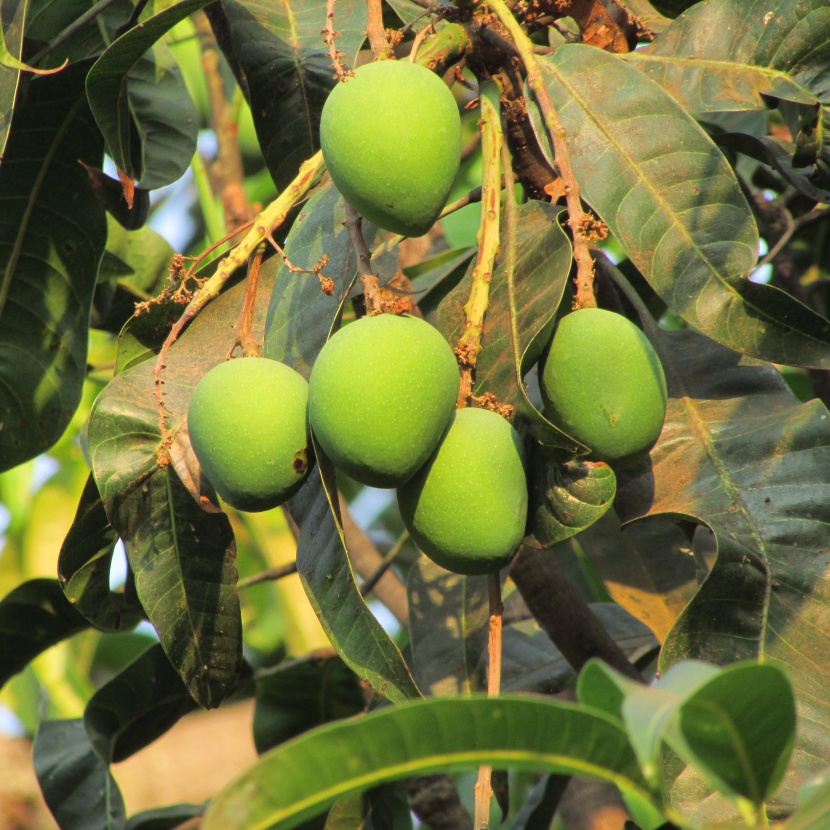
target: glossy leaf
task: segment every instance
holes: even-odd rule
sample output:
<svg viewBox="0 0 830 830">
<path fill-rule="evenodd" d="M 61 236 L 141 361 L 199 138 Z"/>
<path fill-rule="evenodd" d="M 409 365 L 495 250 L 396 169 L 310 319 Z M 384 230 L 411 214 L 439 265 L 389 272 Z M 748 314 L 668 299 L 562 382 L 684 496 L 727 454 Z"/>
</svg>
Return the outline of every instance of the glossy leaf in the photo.
<svg viewBox="0 0 830 830">
<path fill-rule="evenodd" d="M 110 631 L 117 631 L 134 625 L 142 618 L 142 612 L 133 598 L 110 590 L 110 572 L 113 555 L 118 536 L 110 523 L 94 480 L 90 474 L 84 489 L 73 523 L 61 547 L 58 563 L 58 575 L 66 598 L 93 626 Z"/>
<path fill-rule="evenodd" d="M 817 769 L 829 740 L 830 709 L 819 689 L 826 682 L 823 638 L 818 634 L 830 614 L 830 598 L 825 587 L 828 563 L 827 508 L 830 489 L 830 416 L 818 401 L 799 404 L 774 368 L 743 357 L 691 332 L 661 333 L 655 343 L 669 381 L 669 408 L 663 432 L 651 455 L 651 463 L 635 469 L 620 484 L 616 508 L 625 522 L 642 516 L 686 516 L 711 528 L 717 540 L 717 558 L 704 584 L 677 620 L 664 645 L 661 658 L 662 669 L 687 656 L 722 664 L 744 659 L 761 659 L 786 668 L 797 695 L 801 725 L 793 762 L 793 774 L 785 784 L 784 800 L 791 799 L 797 782 Z"/>
<path fill-rule="evenodd" d="M 0 470 L 7 470 L 49 448 L 60 437 L 78 406 L 86 373 L 87 327 L 95 282 L 106 239 L 105 215 L 88 188 L 86 173 L 77 160 L 99 167 L 104 149 L 85 102 L 83 87 L 84 66 L 78 65 L 55 75 L 31 80 L 25 103 L 19 104 L 0 172 L 0 336 Z"/>
<path fill-rule="evenodd" d="M 89 623 L 70 603 L 64 595 L 57 580 L 41 578 L 23 582 L 0 601 L 0 686 L 4 685 L 10 678 L 22 670 L 38 655 L 50 647 L 89 627 Z"/>
<path fill-rule="evenodd" d="M 125 810 L 122 797 L 106 763 L 97 756 L 87 738 L 82 719 L 46 720 L 41 723 L 34 741 L 33 754 L 35 771 L 46 802 L 62 830 L 122 830 L 125 825 Z"/>
<path fill-rule="evenodd" d="M 806 104 L 816 103 L 817 97 L 830 102 L 830 91 L 821 79 L 830 58 L 830 9 L 823 0 L 794 3 L 789 0 L 714 0 L 705 4 L 699 3 L 682 15 L 651 44 L 626 56 L 627 60 L 663 87 L 689 111 L 695 113 L 765 109 L 769 96 Z"/>
<path fill-rule="evenodd" d="M 293 178 L 301 163 L 319 149 L 319 122 L 323 104 L 336 79 L 328 49 L 320 35 L 327 22 L 327 0 L 290 0 L 277 4 L 261 0 L 225 0 L 223 8 L 229 22 L 231 38 L 249 85 L 251 96 L 250 103 L 260 145 L 272 176 L 278 188 L 284 187 Z M 336 4 L 333 24 L 337 32 L 336 48 L 345 54 L 344 65 L 352 69 L 356 54 L 365 38 L 367 15 L 365 3 L 355 0 L 342 0 Z"/>
<path fill-rule="evenodd" d="M 722 344 L 751 355 L 787 364 L 821 368 L 830 365 L 830 323 L 779 289 L 749 281 L 746 276 L 757 260 L 758 235 L 751 211 L 725 158 L 687 112 L 656 84 L 623 61 L 597 49 L 566 44 L 552 58 L 541 62 L 545 83 L 567 133 L 571 161 L 586 200 L 604 220 L 633 263 L 667 304 L 691 325 Z"/>
<path fill-rule="evenodd" d="M 90 69 L 86 82 L 90 106 L 107 144 L 108 151 L 118 168 L 147 189 L 174 181 L 185 171 L 192 157 L 198 125 L 194 106 L 186 91 L 178 69 L 167 60 L 159 78 L 150 80 L 157 70 L 141 59 L 168 30 L 190 14 L 206 5 L 211 0 L 182 0 L 130 30 L 116 39 Z"/>
<path fill-rule="evenodd" d="M 358 679 L 340 658 L 332 654 L 312 654 L 306 657 L 284 662 L 261 674 L 257 682 L 256 708 L 254 713 L 253 736 L 258 753 L 262 753 L 287 740 L 324 723 L 357 714 L 363 710 L 365 701 Z"/>
<path fill-rule="evenodd" d="M 499 699 L 471 698 L 438 698 L 387 708 L 357 719 L 321 727 L 272 751 L 215 798 L 202 821 L 201 830 L 216 830 L 232 826 L 241 830 L 275 828 L 287 830 L 337 799 L 383 781 L 389 781 L 424 772 L 470 769 L 482 763 L 539 771 L 544 770 L 600 777 L 648 796 L 634 757 L 621 726 L 597 710 L 551 700 L 505 696 Z"/>
<path fill-rule="evenodd" d="M 115 677 L 97 690 L 86 706 L 84 717 L 84 723 L 90 743 L 101 758 L 108 763 L 116 763 L 127 758 L 162 735 L 183 716 L 195 708 L 195 703 L 176 670 L 172 667 L 161 646 L 157 644 L 152 646 L 126 667 Z"/>
</svg>

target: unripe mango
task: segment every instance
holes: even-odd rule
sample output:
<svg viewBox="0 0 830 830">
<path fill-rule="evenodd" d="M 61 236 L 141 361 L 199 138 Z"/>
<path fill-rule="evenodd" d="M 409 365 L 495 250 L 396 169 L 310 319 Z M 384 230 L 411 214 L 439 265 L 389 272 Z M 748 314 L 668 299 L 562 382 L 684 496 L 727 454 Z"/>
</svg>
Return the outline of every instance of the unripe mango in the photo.
<svg viewBox="0 0 830 830">
<path fill-rule="evenodd" d="M 439 76 L 422 66 L 401 61 L 385 60 L 362 66 L 333 89 L 326 101 L 321 115 L 320 142 L 327 168 L 337 189 L 357 211 L 379 227 L 408 236 L 424 235 L 436 220 L 445 205 L 460 163 L 460 119 L 455 98 Z"/>
<path fill-rule="evenodd" d="M 338 468 L 359 482 L 376 487 L 395 487 L 403 483 L 422 466 L 439 441 L 451 417 L 458 392 L 459 380 L 458 366 L 452 349 L 437 329 L 416 317 L 382 314 L 363 318 L 342 328 L 325 345 L 315 361 L 309 383 L 309 420 L 317 441 Z"/>
<path fill-rule="evenodd" d="M 639 328 L 622 315 L 598 308 L 583 308 L 565 316 L 560 320 L 540 373 L 540 382 L 545 414 L 553 423 L 592 451 L 589 458 L 620 467 L 635 462 L 647 454 L 658 438 L 665 418 L 667 390 L 664 372 L 654 348 Z"/>
<path fill-rule="evenodd" d="M 455 412 L 450 428 L 425 466 L 397 491 L 398 504 L 405 526 L 421 550 L 440 566 L 457 573 L 470 575 L 494 572 L 509 563 L 523 538 L 527 517 L 528 494 L 521 440 L 511 425 L 499 415 L 488 410 L 467 408 Z"/>
<path fill-rule="evenodd" d="M 309 469 L 307 413 L 308 383 L 295 370 L 279 362 L 264 358 L 241 358 L 219 364 L 207 372 L 194 389 L 188 409 L 188 427 L 191 445 L 207 477 L 223 500 L 237 509 L 253 512 L 270 509 L 282 503 L 300 487 Z"/>
</svg>

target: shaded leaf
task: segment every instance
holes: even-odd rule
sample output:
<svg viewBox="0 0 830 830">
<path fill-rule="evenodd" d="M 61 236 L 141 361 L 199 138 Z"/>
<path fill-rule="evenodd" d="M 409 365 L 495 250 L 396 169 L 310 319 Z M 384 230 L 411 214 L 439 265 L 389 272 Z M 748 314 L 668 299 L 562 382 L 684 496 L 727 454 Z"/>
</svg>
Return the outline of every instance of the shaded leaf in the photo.
<svg viewBox="0 0 830 830">
<path fill-rule="evenodd" d="M 409 611 L 409 633 L 413 672 L 419 687 L 426 693 L 437 695 L 461 695 L 486 689 L 486 663 L 489 609 L 487 577 L 481 576 L 466 577 L 448 571 L 421 555 L 410 568 L 406 582 Z"/>
<path fill-rule="evenodd" d="M 201 825 L 202 830 L 265 828 L 277 827 L 287 830 L 333 801 L 377 783 L 431 771 L 447 772 L 486 763 L 523 769 L 555 771 L 600 777 L 648 796 L 634 756 L 621 727 L 599 711 L 557 701 L 506 696 L 498 699 L 470 698 L 438 698 L 386 708 L 358 719 L 323 726 L 269 752 L 251 769 L 220 793 L 212 802 Z M 309 767 L 315 770 L 314 777 L 307 774 Z"/>
<path fill-rule="evenodd" d="M 281 189 L 291 181 L 302 163 L 319 149 L 319 121 L 324 102 L 336 80 L 327 46 L 323 42 L 321 32 L 326 24 L 326 0 L 289 0 L 276 4 L 262 0 L 224 0 L 223 9 L 229 22 L 232 42 L 247 79 L 251 95 L 251 108 L 260 146 L 275 184 Z M 337 32 L 336 47 L 345 54 L 344 62 L 350 69 L 364 39 L 367 22 L 366 4 L 358 0 L 341 0 L 336 4 L 333 24 Z"/>
<path fill-rule="evenodd" d="M 116 631 L 135 625 L 144 615 L 133 596 L 110 591 L 110 572 L 113 554 L 118 537 L 109 520 L 94 480 L 90 474 L 85 485 L 73 523 L 61 547 L 58 562 L 58 574 L 64 594 L 77 611 L 96 627 L 110 631 Z"/>
<path fill-rule="evenodd" d="M 185 804 L 179 804 L 143 811 L 131 816 L 126 823 L 124 830 L 176 830 L 189 819 L 202 815 L 204 809 L 201 805 Z"/>
<path fill-rule="evenodd" d="M 41 578 L 24 582 L 9 593 L 0 602 L 0 678 L 0 686 L 4 685 L 11 677 L 22 670 L 38 655 L 50 647 L 89 627 L 89 623 L 67 600 L 57 580 Z"/>
<path fill-rule="evenodd" d="M 211 0 L 182 0 L 125 33 L 112 43 L 90 69 L 86 82 L 89 104 L 107 144 L 107 149 L 117 168 L 133 179 L 140 180 L 145 189 L 155 188 L 179 178 L 189 164 L 194 149 L 198 121 L 195 110 L 174 60 L 165 58 L 159 76 L 155 78 L 157 62 L 142 58 L 167 31 L 194 11 L 206 5 Z"/>
<path fill-rule="evenodd" d="M 45 801 L 62 830 L 121 830 L 125 825 L 125 808 L 119 789 L 106 763 L 97 756 L 87 738 L 82 719 L 66 720 L 45 720 L 41 722 L 33 746 L 34 767 Z"/>
<path fill-rule="evenodd" d="M 28 4 L 28 0 L 16 0 L 16 2 L 6 2 L 0 5 L 0 164 L 1 164 L 8 137 L 21 70 L 26 65 L 19 62 L 22 56 L 23 32 Z"/>
<path fill-rule="evenodd" d="M 257 682 L 256 708 L 254 713 L 253 736 L 257 752 L 262 753 L 287 740 L 323 723 L 354 715 L 363 711 L 365 700 L 357 678 L 341 659 L 333 654 L 311 654 L 311 655 L 282 663 L 261 674 Z"/>
<path fill-rule="evenodd" d="M 758 233 L 749 207 L 725 158 L 692 118 L 666 92 L 623 61 L 604 52 L 579 45 L 565 45 L 541 63 L 546 85 L 568 136 L 571 161 L 585 198 L 604 220 L 633 263 L 667 304 L 692 326 L 725 345 L 751 355 L 788 364 L 821 368 L 830 365 L 830 323 L 775 287 L 750 282 L 745 276 L 757 260 Z"/>
<path fill-rule="evenodd" d="M 795 3 L 790 0 L 715 0 L 707 3 L 699 3 L 681 16 L 648 46 L 626 56 L 627 60 L 662 86 L 687 109 L 694 113 L 767 108 L 766 96 L 806 104 L 814 104 L 817 98 L 830 102 L 830 89 L 823 80 L 830 57 L 830 10 L 824 0 L 811 0 Z"/>
<path fill-rule="evenodd" d="M 19 102 L 0 173 L 0 324 L 0 470 L 7 470 L 47 449 L 60 437 L 78 406 L 86 373 L 87 327 L 98 268 L 106 240 L 105 216 L 88 187 L 86 172 L 77 160 L 99 167 L 104 153 L 102 143 L 86 105 L 83 88 L 84 66 L 78 64 L 54 76 L 32 79 L 25 102 Z"/>
<path fill-rule="evenodd" d="M 651 463 L 634 469 L 620 483 L 616 508 L 625 522 L 644 516 L 684 516 L 712 528 L 718 543 L 717 559 L 701 588 L 677 620 L 666 641 L 661 656 L 662 669 L 683 658 L 692 657 L 722 664 L 743 659 L 760 659 L 786 668 L 797 695 L 801 725 L 791 773 L 779 797 L 791 801 L 798 782 L 825 764 L 830 716 L 825 696 L 820 690 L 828 683 L 823 636 L 830 606 L 826 577 L 830 556 L 827 530 L 830 487 L 830 416 L 819 401 L 799 404 L 775 369 L 741 356 L 689 331 L 653 334 L 669 383 L 669 407 L 663 432 L 651 455 Z"/>
</svg>

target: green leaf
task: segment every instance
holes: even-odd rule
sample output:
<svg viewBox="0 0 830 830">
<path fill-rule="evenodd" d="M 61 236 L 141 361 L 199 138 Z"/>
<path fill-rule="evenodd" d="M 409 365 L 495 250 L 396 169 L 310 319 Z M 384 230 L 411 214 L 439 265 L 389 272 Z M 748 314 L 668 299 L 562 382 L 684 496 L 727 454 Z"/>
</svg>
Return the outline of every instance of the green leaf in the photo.
<svg viewBox="0 0 830 830">
<path fill-rule="evenodd" d="M 100 167 L 104 149 L 85 102 L 83 87 L 84 66 L 73 66 L 56 75 L 31 80 L 26 101 L 18 106 L 0 174 L 0 325 L 0 471 L 9 469 L 49 448 L 58 440 L 78 406 L 86 373 L 87 327 L 98 268 L 107 236 L 104 214 L 89 189 L 86 173 L 78 161 Z"/>
<path fill-rule="evenodd" d="M 409 611 L 409 631 L 412 668 L 419 687 L 432 695 L 463 695 L 486 689 L 486 663 L 489 608 L 487 577 L 467 577 L 449 572 L 422 555 L 411 565 L 406 582 Z"/>
<path fill-rule="evenodd" d="M 616 491 L 616 478 L 612 468 L 603 463 L 573 461 L 568 464 L 553 464 L 537 454 L 532 460 L 531 509 L 529 520 L 531 532 L 525 541 L 542 548 L 551 546 L 580 532 L 594 523 L 611 507 Z"/>
<path fill-rule="evenodd" d="M 357 714 L 363 710 L 365 703 L 363 694 L 356 676 L 338 656 L 324 653 L 311 655 L 284 662 L 260 674 L 257 684 L 256 704 L 253 726 L 253 735 L 257 752 L 262 753 L 287 740 L 324 723 Z"/>
<path fill-rule="evenodd" d="M 225 0 L 222 7 L 229 22 L 232 43 L 247 79 L 251 98 L 250 103 L 259 142 L 270 172 L 278 188 L 283 188 L 293 179 L 302 162 L 319 149 L 319 122 L 323 104 L 336 79 L 328 49 L 320 35 L 327 22 L 327 0 L 289 0 L 276 4 L 263 0 Z M 350 69 L 364 39 L 367 22 L 366 4 L 357 0 L 336 3 L 333 25 L 338 33 L 336 48 L 345 54 L 344 63 Z"/>
<path fill-rule="evenodd" d="M 195 703 L 179 675 L 171 665 L 160 644 L 152 646 L 126 667 L 115 677 L 97 690 L 87 704 L 84 715 L 84 723 L 89 741 L 102 760 L 108 763 L 116 763 L 129 757 L 161 736 L 182 717 L 195 708 Z"/>
<path fill-rule="evenodd" d="M 22 670 L 38 655 L 50 647 L 89 627 L 89 623 L 70 603 L 64 595 L 57 580 L 41 578 L 23 582 L 0 601 L 0 674 L 0 686 L 4 685 L 10 678 Z"/>
<path fill-rule="evenodd" d="M 122 797 L 106 763 L 97 756 L 87 738 L 82 719 L 42 721 L 34 741 L 33 756 L 35 771 L 46 802 L 61 830 L 121 830 L 125 825 L 125 810 Z"/>
<path fill-rule="evenodd" d="M 182 0 L 125 33 L 112 43 L 90 69 L 85 83 L 90 106 L 107 144 L 107 149 L 117 168 L 133 179 L 140 180 L 144 189 L 156 188 L 178 179 L 189 164 L 194 150 L 198 118 L 180 73 L 172 58 L 165 58 L 160 70 L 156 61 L 142 58 L 166 32 L 182 19 L 206 5 L 211 0 Z M 141 143 L 138 149 L 134 146 L 136 139 Z"/>
<path fill-rule="evenodd" d="M 632 470 L 620 482 L 616 507 L 624 522 L 647 516 L 686 517 L 710 527 L 717 540 L 717 557 L 703 585 L 674 624 L 661 653 L 661 669 L 688 656 L 722 664 L 744 659 L 759 659 L 786 668 L 798 700 L 800 728 L 791 774 L 780 797 L 791 800 L 798 781 L 822 766 L 829 740 L 830 707 L 817 689 L 828 683 L 821 630 L 830 620 L 830 597 L 825 587 L 829 550 L 826 528 L 830 518 L 830 415 L 818 400 L 800 405 L 774 368 L 741 356 L 691 332 L 659 333 L 654 341 L 669 380 L 669 401 L 665 427 L 647 465 Z"/>
<path fill-rule="evenodd" d="M 820 786 L 810 792 L 808 796 L 802 800 L 795 812 L 783 826 L 787 830 L 814 830 L 827 825 L 830 820 L 830 782 L 825 780 Z"/>
<path fill-rule="evenodd" d="M 143 811 L 133 815 L 127 821 L 124 830 L 175 830 L 188 820 L 202 815 L 204 809 L 201 805 L 185 804 L 177 804 Z"/>
<path fill-rule="evenodd" d="M 751 211 L 725 158 L 692 118 L 665 91 L 623 61 L 603 51 L 580 45 L 565 45 L 541 63 L 545 83 L 567 134 L 571 161 L 584 196 L 605 222 L 633 263 L 667 304 L 691 325 L 718 342 L 744 353 L 786 364 L 820 368 L 830 366 L 830 322 L 775 287 L 750 282 L 745 276 L 757 261 L 758 236 Z"/>
<path fill-rule="evenodd" d="M 122 630 L 138 623 L 143 614 L 134 597 L 124 593 L 110 591 L 110 572 L 113 554 L 118 536 L 110 523 L 93 477 L 89 475 L 73 523 L 61 547 L 58 562 L 58 574 L 64 594 L 77 611 L 96 627 L 109 631 Z"/>
<path fill-rule="evenodd" d="M 699 3 L 681 16 L 649 45 L 626 56 L 627 60 L 664 88 L 690 112 L 697 113 L 767 108 L 766 96 L 807 104 L 814 104 L 818 98 L 830 102 L 830 91 L 821 80 L 830 59 L 830 10 L 824 0 L 811 0 L 795 3 L 790 0 L 714 0 L 708 3 Z"/>
<path fill-rule="evenodd" d="M 436 698 L 387 708 L 357 719 L 321 727 L 273 750 L 213 800 L 200 827 L 205 830 L 233 827 L 239 830 L 288 829 L 340 798 L 379 783 L 427 772 L 469 769 L 483 763 L 537 771 L 552 771 L 599 777 L 635 791 L 651 800 L 622 727 L 597 710 L 551 700 L 507 696 L 497 699 L 471 698 Z"/>
<path fill-rule="evenodd" d="M 28 0 L 19 0 L 14 3 L 6 2 L 0 6 L 0 159 L 3 158 L 12 118 L 21 70 L 28 68 L 19 61 L 22 56 L 23 32 L 28 5 Z"/>
</svg>

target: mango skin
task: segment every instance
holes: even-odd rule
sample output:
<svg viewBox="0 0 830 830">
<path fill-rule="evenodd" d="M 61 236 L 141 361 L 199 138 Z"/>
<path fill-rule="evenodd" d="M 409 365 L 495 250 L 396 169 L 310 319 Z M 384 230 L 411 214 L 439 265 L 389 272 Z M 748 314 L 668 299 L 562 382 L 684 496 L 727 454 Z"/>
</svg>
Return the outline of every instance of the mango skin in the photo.
<svg viewBox="0 0 830 830">
<path fill-rule="evenodd" d="M 459 574 L 474 575 L 490 573 L 508 565 L 524 537 L 528 506 L 528 493 L 522 444 L 518 434 L 506 420 L 496 413 L 482 409 L 467 408 L 456 411 L 449 429 L 426 465 L 408 482 L 397 490 L 398 505 L 406 528 L 421 550 L 440 566 Z"/>
<path fill-rule="evenodd" d="M 598 308 L 583 308 L 565 316 L 560 320 L 540 372 L 540 382 L 545 414 L 553 423 L 592 451 L 588 457 L 619 468 L 635 463 L 646 455 L 659 437 L 665 417 L 667 392 L 664 372 L 654 348 L 639 328 L 622 315 Z"/>
<path fill-rule="evenodd" d="M 438 443 L 452 415 L 459 388 L 458 365 L 452 349 L 437 329 L 419 318 L 389 314 L 362 318 L 342 328 L 325 345 L 316 359 L 309 381 L 309 421 L 318 443 L 337 467 L 360 483 L 379 488 L 398 487 L 421 467 Z"/>
<path fill-rule="evenodd" d="M 385 60 L 362 66 L 350 77 L 336 85 L 327 99 L 321 115 L 320 142 L 327 168 L 337 189 L 359 213 L 381 228 L 407 236 L 424 235 L 434 223 L 445 205 L 460 164 L 460 117 L 454 96 L 438 76 L 424 67 L 402 61 Z"/>
<path fill-rule="evenodd" d="M 239 358 L 217 365 L 207 372 L 194 389 L 188 409 L 188 428 L 192 447 L 208 479 L 225 502 L 241 511 L 258 512 L 278 506 L 296 492 L 306 478 L 309 468 L 309 442 L 307 422 L 308 383 L 296 371 L 282 363 L 267 358 Z"/>
</svg>

